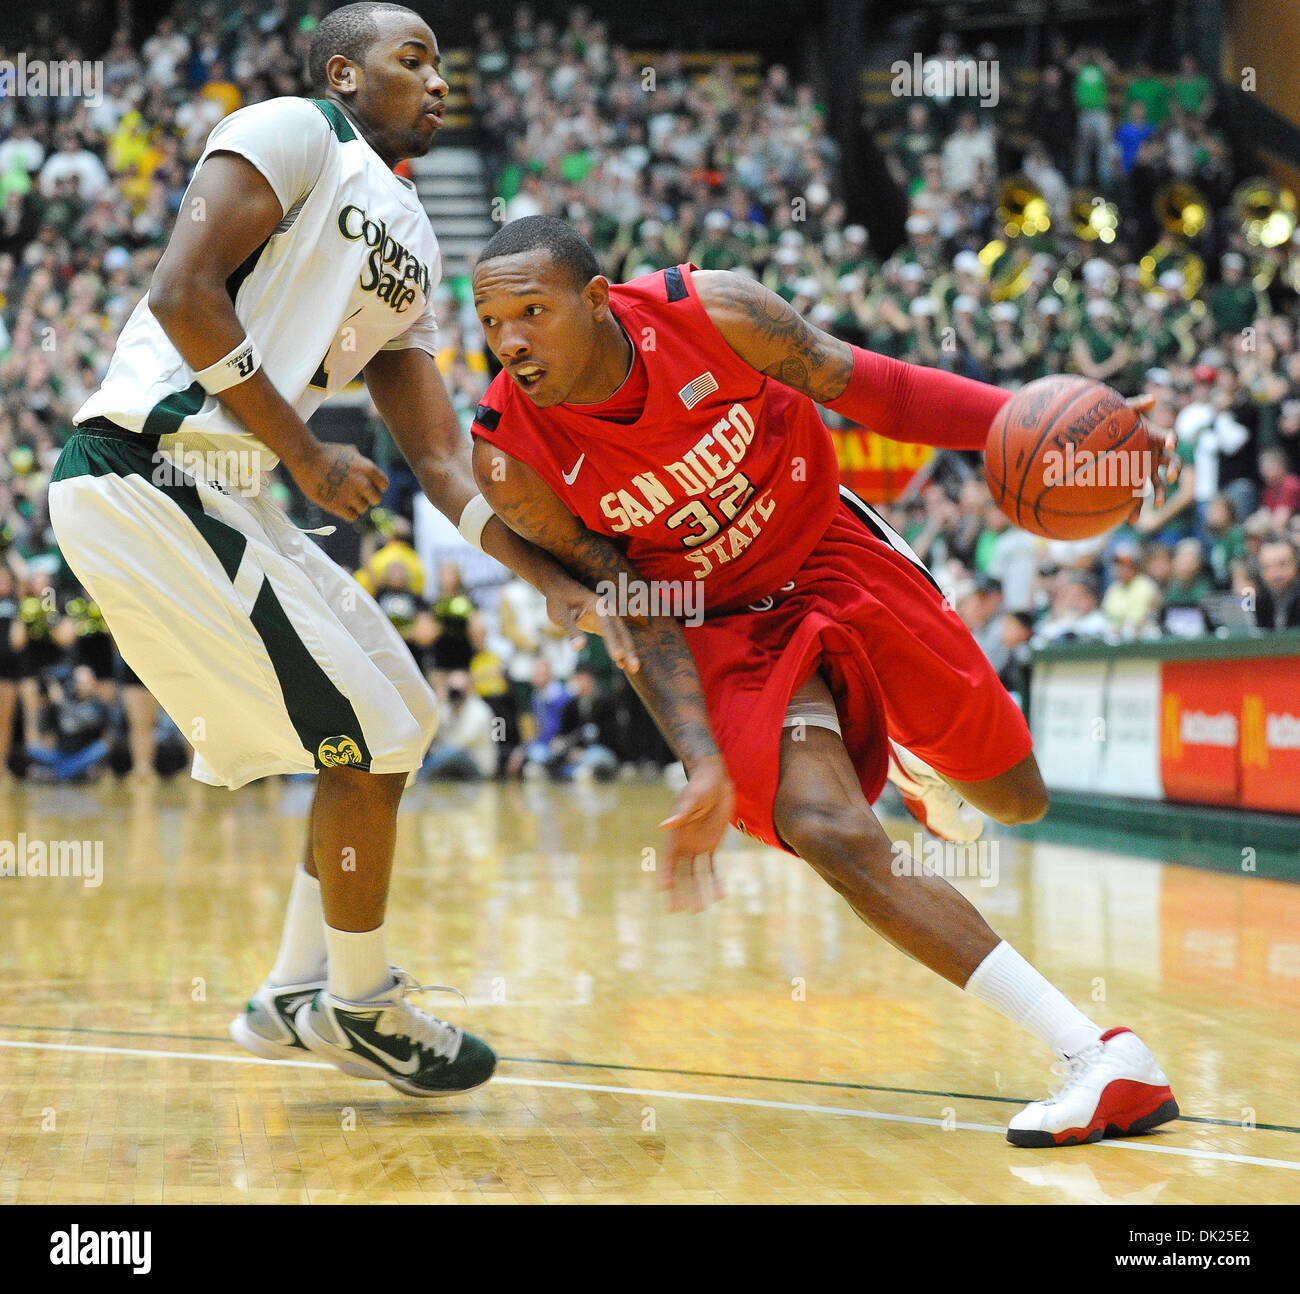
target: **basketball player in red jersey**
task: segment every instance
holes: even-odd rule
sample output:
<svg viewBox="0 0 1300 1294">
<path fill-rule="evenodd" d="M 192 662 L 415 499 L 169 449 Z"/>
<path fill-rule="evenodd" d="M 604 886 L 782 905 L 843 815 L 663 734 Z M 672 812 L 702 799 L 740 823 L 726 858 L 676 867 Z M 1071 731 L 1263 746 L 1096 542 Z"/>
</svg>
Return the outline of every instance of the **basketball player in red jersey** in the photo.
<svg viewBox="0 0 1300 1294">
<path fill-rule="evenodd" d="M 1167 1079 L 1143 1043 L 1128 1029 L 1101 1030 L 1000 938 L 956 889 L 899 852 L 871 811 L 893 756 L 905 765 L 897 775 L 927 818 L 970 836 L 957 797 L 1007 825 L 1039 819 L 1048 805 L 1026 724 L 979 649 L 914 553 L 878 516 L 839 485 L 836 456 L 814 400 L 894 439 L 977 450 L 1008 393 L 981 383 L 887 359 L 841 342 L 807 324 L 781 298 L 743 276 L 680 265 L 611 287 L 584 240 L 559 220 L 538 216 L 513 222 L 488 242 L 473 273 L 474 302 L 489 345 L 504 367 L 484 396 L 473 425 L 475 478 L 496 514 L 592 586 L 632 588 L 637 580 L 701 585 L 705 619 L 692 628 L 669 616 L 624 616 L 640 666 L 632 681 L 690 774 L 671 818 L 664 884 L 693 891 L 713 885 L 711 856 L 728 822 L 809 862 L 870 926 L 899 948 L 1024 1027 L 1056 1051 L 1064 1080 L 1055 1093 L 1013 1117 L 1007 1139 L 1020 1146 L 1062 1145 L 1145 1132 L 1179 1113 Z"/>
</svg>

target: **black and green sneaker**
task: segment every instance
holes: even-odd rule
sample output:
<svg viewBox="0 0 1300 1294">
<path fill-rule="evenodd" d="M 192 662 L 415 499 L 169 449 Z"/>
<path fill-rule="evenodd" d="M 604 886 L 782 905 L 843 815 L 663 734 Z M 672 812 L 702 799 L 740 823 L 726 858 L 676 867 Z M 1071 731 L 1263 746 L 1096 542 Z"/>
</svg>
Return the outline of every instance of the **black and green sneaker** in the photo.
<svg viewBox="0 0 1300 1294">
<path fill-rule="evenodd" d="M 488 1083 L 496 1066 L 496 1055 L 482 1040 L 407 1003 L 406 993 L 442 987 L 418 985 L 408 974 L 397 970 L 391 987 L 364 1001 L 343 1000 L 323 989 L 297 1011 L 294 1028 L 305 1046 L 347 1072 L 382 1079 L 406 1094 L 425 1097 L 459 1094 Z"/>
<path fill-rule="evenodd" d="M 244 1049 L 264 1059 L 275 1060 L 302 1060 L 307 1049 L 297 1032 L 295 1017 L 328 984 L 324 978 L 296 984 L 278 985 L 265 982 L 248 1002 L 244 1011 L 232 1020 L 229 1029 L 231 1037 Z M 360 1077 L 373 1077 L 372 1071 L 350 1062 L 339 1066 L 345 1072 Z"/>
</svg>

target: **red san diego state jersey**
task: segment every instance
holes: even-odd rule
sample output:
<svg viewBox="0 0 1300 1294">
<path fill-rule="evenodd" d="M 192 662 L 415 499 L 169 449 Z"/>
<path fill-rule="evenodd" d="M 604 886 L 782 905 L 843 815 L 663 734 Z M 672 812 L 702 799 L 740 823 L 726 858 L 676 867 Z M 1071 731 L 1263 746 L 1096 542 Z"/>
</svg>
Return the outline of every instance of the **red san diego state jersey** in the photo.
<svg viewBox="0 0 1300 1294">
<path fill-rule="evenodd" d="M 647 388 L 643 410 L 634 421 L 612 421 L 589 412 L 606 406 L 559 405 L 540 410 L 504 371 L 494 379 L 477 411 L 472 432 L 535 470 L 588 528 L 611 538 L 646 579 L 702 582 L 705 614 L 736 609 L 776 591 L 793 576 L 825 532 L 839 505 L 838 466 L 832 441 L 811 399 L 752 369 L 730 348 L 706 313 L 692 281 L 693 266 L 686 263 L 610 287 L 611 308 L 637 350 Z"/>
</svg>

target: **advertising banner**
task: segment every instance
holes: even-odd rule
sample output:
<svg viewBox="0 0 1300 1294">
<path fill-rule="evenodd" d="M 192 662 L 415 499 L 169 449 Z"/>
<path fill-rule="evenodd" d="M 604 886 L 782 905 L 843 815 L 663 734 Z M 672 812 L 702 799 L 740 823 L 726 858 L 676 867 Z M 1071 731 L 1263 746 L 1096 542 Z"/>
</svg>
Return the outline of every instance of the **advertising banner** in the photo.
<svg viewBox="0 0 1300 1294">
<path fill-rule="evenodd" d="M 1289 657 L 1254 661 L 1244 670 L 1240 707 L 1241 745 L 1241 805 L 1264 811 L 1300 813 L 1300 658 Z"/>
<path fill-rule="evenodd" d="M 1259 661 L 1163 661 L 1161 675 L 1161 779 L 1167 799 L 1196 803 L 1233 804 L 1238 802 L 1240 770 L 1240 700 L 1244 670 L 1258 668 Z"/>
</svg>

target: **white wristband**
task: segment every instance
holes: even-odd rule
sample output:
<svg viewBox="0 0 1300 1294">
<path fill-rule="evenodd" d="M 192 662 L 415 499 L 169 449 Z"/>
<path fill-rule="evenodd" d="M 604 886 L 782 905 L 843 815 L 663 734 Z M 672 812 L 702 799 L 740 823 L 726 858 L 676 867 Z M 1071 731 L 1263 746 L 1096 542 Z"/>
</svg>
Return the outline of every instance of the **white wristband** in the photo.
<svg viewBox="0 0 1300 1294">
<path fill-rule="evenodd" d="M 196 380 L 208 394 L 215 395 L 250 378 L 261 365 L 261 357 L 251 337 L 247 337 L 225 357 L 195 374 Z"/>
<path fill-rule="evenodd" d="M 488 522 L 494 515 L 492 507 L 481 493 L 474 496 L 465 506 L 458 525 L 459 532 L 466 541 L 483 551 L 481 541 L 482 533 Z"/>
</svg>

